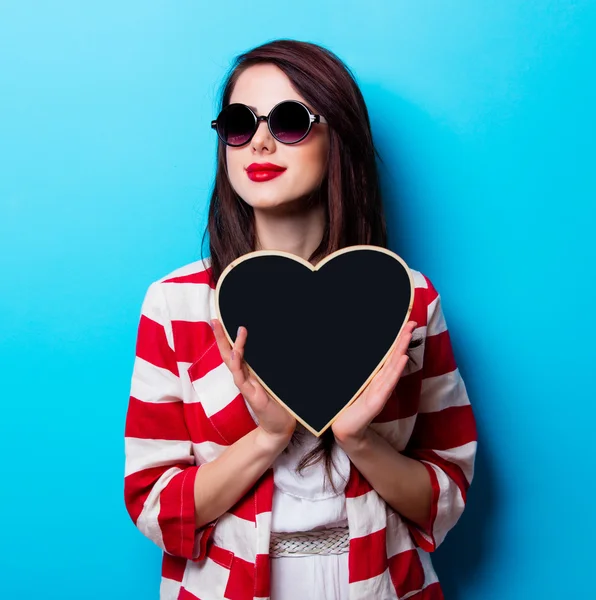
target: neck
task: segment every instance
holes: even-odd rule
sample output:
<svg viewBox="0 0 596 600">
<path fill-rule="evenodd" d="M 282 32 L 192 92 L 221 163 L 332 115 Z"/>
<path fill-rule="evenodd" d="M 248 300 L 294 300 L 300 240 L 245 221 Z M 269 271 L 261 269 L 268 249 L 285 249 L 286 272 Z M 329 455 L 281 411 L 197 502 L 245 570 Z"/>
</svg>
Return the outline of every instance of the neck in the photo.
<svg viewBox="0 0 596 600">
<path fill-rule="evenodd" d="M 282 214 L 271 211 L 254 210 L 257 241 L 256 250 L 265 250 L 284 251 L 298 256 L 307 261 L 319 245 L 324 233 L 325 223 L 325 208 L 323 204 L 319 204 L 307 210 L 286 211 Z"/>
</svg>

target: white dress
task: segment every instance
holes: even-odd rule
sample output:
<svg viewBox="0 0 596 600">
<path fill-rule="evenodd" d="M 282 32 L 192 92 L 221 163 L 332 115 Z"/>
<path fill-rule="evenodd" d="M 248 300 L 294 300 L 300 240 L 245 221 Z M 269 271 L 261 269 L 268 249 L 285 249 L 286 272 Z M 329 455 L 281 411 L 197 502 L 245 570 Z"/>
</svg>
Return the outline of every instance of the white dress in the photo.
<svg viewBox="0 0 596 600">
<path fill-rule="evenodd" d="M 345 487 L 349 477 L 350 463 L 346 454 L 335 443 L 332 454 L 334 465 L 331 476 L 337 492 L 330 485 L 325 474 L 325 464 L 323 459 L 298 474 L 296 468 L 302 457 L 318 444 L 320 440 L 298 423 L 299 439 L 290 444 L 287 452 L 282 453 L 273 464 L 274 485 L 272 512 L 272 532 L 301 532 L 347 525 L 345 502 Z M 348 596 L 348 552 L 336 555 L 284 556 L 271 558 L 271 600 L 346 600 Z"/>
</svg>

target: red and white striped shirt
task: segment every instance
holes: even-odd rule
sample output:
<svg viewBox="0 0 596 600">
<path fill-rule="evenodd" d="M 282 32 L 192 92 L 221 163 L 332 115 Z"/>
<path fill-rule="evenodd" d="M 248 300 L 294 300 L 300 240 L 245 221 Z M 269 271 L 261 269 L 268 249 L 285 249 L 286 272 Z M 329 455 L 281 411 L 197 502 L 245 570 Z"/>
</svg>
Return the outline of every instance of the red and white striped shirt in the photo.
<svg viewBox="0 0 596 600">
<path fill-rule="evenodd" d="M 267 470 L 247 495 L 214 522 L 197 531 L 195 524 L 194 483 L 197 470 L 257 426 L 219 353 L 209 321 L 217 317 L 209 257 L 176 270 L 150 285 L 142 305 L 125 431 L 125 506 L 140 531 L 163 549 L 161 600 L 259 600 L 269 598 L 269 549 L 273 487 L 272 469 Z M 410 351 L 411 358 L 394 391 L 372 427 L 403 454 L 421 461 L 429 471 L 433 492 L 430 522 L 423 529 L 402 517 L 385 503 L 353 465 L 345 492 L 350 541 L 349 552 L 349 600 L 391 599 L 436 600 L 444 598 L 429 555 L 442 541 L 464 511 L 467 491 L 473 477 L 477 430 L 466 389 L 454 359 L 438 293 L 426 277 L 414 269 L 415 297 L 411 318 L 418 323 L 413 339 L 422 338 L 422 345 Z"/>
</svg>

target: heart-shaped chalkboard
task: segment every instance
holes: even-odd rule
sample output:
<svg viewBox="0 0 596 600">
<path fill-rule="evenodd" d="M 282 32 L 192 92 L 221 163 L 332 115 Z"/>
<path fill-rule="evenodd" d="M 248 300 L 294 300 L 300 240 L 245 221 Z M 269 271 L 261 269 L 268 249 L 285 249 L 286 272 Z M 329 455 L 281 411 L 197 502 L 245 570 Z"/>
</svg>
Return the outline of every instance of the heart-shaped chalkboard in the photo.
<svg viewBox="0 0 596 600">
<path fill-rule="evenodd" d="M 246 364 L 266 390 L 316 436 L 320 436 L 333 422 L 340 412 L 360 394 L 386 360 L 411 312 L 414 295 L 412 274 L 403 260 L 389 249 L 368 245 L 358 245 L 342 249 L 327 256 L 315 266 L 300 257 L 281 251 L 255 251 L 239 257 L 223 271 L 216 288 L 215 302 L 218 315 L 229 341 L 233 343 L 239 325 L 246 327 L 248 332 L 244 355 Z"/>
</svg>

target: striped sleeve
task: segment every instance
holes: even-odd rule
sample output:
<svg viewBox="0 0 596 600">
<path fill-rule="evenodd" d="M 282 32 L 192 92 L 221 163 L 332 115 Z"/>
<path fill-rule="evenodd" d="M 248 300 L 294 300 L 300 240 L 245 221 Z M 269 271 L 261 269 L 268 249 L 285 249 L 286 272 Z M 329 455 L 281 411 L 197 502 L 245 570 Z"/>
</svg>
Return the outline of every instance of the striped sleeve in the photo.
<svg viewBox="0 0 596 600">
<path fill-rule="evenodd" d="M 206 539 L 214 524 L 197 531 L 195 525 L 194 480 L 198 470 L 184 416 L 180 378 L 174 352 L 171 324 L 167 315 L 166 304 L 160 282 L 150 284 L 143 303 L 138 329 L 135 357 L 125 427 L 125 471 L 124 488 L 125 504 L 130 517 L 141 532 L 169 554 L 190 559 L 200 559 L 204 553 Z"/>
<path fill-rule="evenodd" d="M 415 523 L 407 522 L 414 541 L 424 550 L 430 552 L 436 549 L 460 517 L 465 507 L 467 491 L 473 477 L 477 440 L 475 420 L 466 389 L 454 357 L 449 334 L 441 306 L 441 297 L 426 277 L 428 300 L 426 339 L 422 372 L 422 382 L 418 414 L 412 435 L 403 454 L 421 461 L 428 471 L 432 486 L 431 513 L 426 527 L 418 527 Z"/>
</svg>

